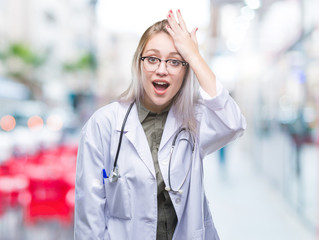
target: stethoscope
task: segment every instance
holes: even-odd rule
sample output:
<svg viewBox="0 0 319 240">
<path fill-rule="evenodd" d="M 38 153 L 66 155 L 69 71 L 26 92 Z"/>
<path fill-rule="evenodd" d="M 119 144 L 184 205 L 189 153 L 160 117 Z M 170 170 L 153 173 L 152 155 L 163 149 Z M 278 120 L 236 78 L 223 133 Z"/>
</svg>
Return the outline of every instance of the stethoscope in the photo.
<svg viewBox="0 0 319 240">
<path fill-rule="evenodd" d="M 172 146 L 170 151 L 170 155 L 168 169 L 168 184 L 170 185 L 165 187 L 165 190 L 169 192 L 182 194 L 183 190 L 181 189 L 185 182 L 189 174 L 192 165 L 194 154 L 195 142 L 194 138 L 190 134 L 192 142 L 188 139 L 183 139 L 185 140 L 192 146 L 191 151 L 192 149 L 192 154 L 191 159 L 187 173 L 184 178 L 177 190 L 173 189 L 171 185 L 171 180 L 170 176 L 171 170 L 171 163 L 174 150 L 178 136 L 184 131 L 187 131 L 186 128 L 181 128 L 176 134 L 173 139 Z M 121 146 L 124 129 L 128 116 L 135 102 L 132 102 L 129 107 L 127 111 L 124 119 L 122 124 L 120 136 L 114 163 L 112 172 L 111 173 L 109 177 L 109 181 L 112 182 L 116 182 L 120 176 L 119 171 L 118 165 L 117 164 Z"/>
</svg>

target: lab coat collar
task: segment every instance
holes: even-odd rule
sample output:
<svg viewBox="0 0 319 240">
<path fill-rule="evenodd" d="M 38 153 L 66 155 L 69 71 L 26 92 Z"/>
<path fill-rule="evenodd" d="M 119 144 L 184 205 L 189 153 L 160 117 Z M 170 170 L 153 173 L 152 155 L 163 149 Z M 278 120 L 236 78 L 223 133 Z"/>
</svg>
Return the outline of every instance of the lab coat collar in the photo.
<svg viewBox="0 0 319 240">
<path fill-rule="evenodd" d="M 126 124 L 124 130 L 124 136 L 126 136 L 136 150 L 141 159 L 152 174 L 154 178 L 156 178 L 154 166 L 151 153 L 149 147 L 146 136 L 143 129 L 141 124 L 139 121 L 138 113 L 136 103 L 135 103 L 131 110 L 130 114 L 128 116 Z M 116 130 L 119 132 L 121 131 L 122 125 L 124 119 L 129 106 L 129 104 L 120 104 L 120 108 L 118 113 Z M 123 144 L 121 151 L 125 151 L 125 147 Z"/>
<path fill-rule="evenodd" d="M 155 178 L 156 178 L 155 172 L 154 165 L 148 143 L 147 139 L 142 126 L 139 120 L 137 108 L 136 103 L 135 103 L 131 110 L 126 123 L 124 130 L 124 134 L 132 144 L 136 150 L 142 160 L 147 167 Z M 175 113 L 175 109 L 176 109 L 175 105 L 172 105 L 169 111 L 165 125 L 160 145 L 159 150 L 159 154 L 161 150 L 176 133 L 176 132 L 181 126 L 181 122 L 177 120 Z M 129 104 L 121 104 L 117 119 L 117 125 L 116 129 L 119 133 L 121 130 L 122 124 L 126 114 Z"/>
<path fill-rule="evenodd" d="M 164 129 L 160 145 L 159 149 L 159 153 L 163 147 L 167 144 L 171 137 L 175 135 L 176 131 L 181 127 L 181 122 L 177 120 L 177 118 L 175 114 L 176 108 L 174 104 L 173 104 L 170 109 L 168 114 Z"/>
</svg>

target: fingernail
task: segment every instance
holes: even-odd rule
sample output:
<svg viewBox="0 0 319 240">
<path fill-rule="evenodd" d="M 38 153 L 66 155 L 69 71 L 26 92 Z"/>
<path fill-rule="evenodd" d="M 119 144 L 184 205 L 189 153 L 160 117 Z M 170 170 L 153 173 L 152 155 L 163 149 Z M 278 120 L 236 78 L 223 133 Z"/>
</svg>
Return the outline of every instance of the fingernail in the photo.
<svg viewBox="0 0 319 240">
<path fill-rule="evenodd" d="M 168 12 L 173 13 L 173 11 L 171 10 Z"/>
<path fill-rule="evenodd" d="M 180 13 L 180 9 L 178 9 L 179 14 Z"/>
<path fill-rule="evenodd" d="M 199 30 L 198 29 L 197 27 L 195 31 Z"/>
</svg>

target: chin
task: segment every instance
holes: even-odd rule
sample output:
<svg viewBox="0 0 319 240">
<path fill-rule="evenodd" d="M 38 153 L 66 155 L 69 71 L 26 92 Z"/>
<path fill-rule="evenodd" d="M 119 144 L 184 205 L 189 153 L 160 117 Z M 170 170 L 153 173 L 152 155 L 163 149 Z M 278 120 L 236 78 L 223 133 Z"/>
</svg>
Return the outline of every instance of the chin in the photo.
<svg viewBox="0 0 319 240">
<path fill-rule="evenodd" d="M 156 108 L 160 108 L 165 107 L 168 105 L 169 105 L 169 104 L 171 100 L 167 99 L 152 99 L 152 103 Z"/>
</svg>

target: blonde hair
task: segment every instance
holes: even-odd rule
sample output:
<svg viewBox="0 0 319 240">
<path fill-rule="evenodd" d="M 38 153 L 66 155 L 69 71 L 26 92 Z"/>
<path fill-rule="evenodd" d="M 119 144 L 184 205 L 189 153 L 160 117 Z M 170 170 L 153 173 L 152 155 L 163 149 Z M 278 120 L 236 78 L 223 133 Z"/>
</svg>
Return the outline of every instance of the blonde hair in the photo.
<svg viewBox="0 0 319 240">
<path fill-rule="evenodd" d="M 173 99 L 173 103 L 172 103 L 175 107 L 175 114 L 178 119 L 182 123 L 182 127 L 189 129 L 192 134 L 196 136 L 196 131 L 197 125 L 195 115 L 195 106 L 198 102 L 198 85 L 193 72 L 189 66 L 186 72 L 182 85 L 180 89 Z M 127 90 L 121 94 L 119 100 L 123 102 L 131 102 L 135 101 L 138 105 L 143 99 L 144 95 L 143 82 L 143 78 L 141 62 L 140 57 L 144 50 L 146 45 L 151 38 L 153 36 L 158 33 L 165 33 L 169 35 L 168 31 L 165 29 L 168 24 L 167 19 L 157 22 L 151 26 L 145 31 L 140 40 L 134 55 L 132 63 L 132 80 Z"/>
</svg>

